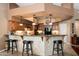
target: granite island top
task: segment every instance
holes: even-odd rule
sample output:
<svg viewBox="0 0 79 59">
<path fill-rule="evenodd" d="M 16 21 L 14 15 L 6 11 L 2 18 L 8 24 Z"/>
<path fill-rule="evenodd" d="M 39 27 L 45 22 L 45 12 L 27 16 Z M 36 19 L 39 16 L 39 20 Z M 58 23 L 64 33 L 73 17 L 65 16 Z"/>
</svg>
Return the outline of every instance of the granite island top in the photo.
<svg viewBox="0 0 79 59">
<path fill-rule="evenodd" d="M 35 37 L 33 38 L 37 37 L 36 38 L 40 37 L 42 40 L 43 41 L 44 40 L 48 41 L 50 38 L 55 37 L 62 37 L 64 40 L 65 35 L 66 37 L 67 35 L 60 34 L 56 35 L 10 35 L 6 34 L 10 37 L 8 38 L 12 38 L 10 39 L 21 37 L 22 41 L 23 39 L 29 37 L 27 38 L 31 38 Z"/>
<path fill-rule="evenodd" d="M 60 35 L 13 35 L 16 36 L 68 36 L 66 35 L 58 34 Z"/>
</svg>

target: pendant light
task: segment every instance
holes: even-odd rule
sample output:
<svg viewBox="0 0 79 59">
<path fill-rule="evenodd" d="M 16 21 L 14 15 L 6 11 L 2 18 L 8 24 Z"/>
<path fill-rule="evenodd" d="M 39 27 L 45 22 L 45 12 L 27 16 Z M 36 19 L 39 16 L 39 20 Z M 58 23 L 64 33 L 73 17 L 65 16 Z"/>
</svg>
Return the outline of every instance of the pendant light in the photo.
<svg viewBox="0 0 79 59">
<path fill-rule="evenodd" d="M 21 15 L 20 18 L 20 24 L 18 25 L 23 26 L 22 19 L 23 21 L 23 17 Z"/>
<path fill-rule="evenodd" d="M 49 25 L 52 25 L 51 18 L 52 18 L 52 14 L 49 14 L 49 22 L 50 20 Z"/>
<path fill-rule="evenodd" d="M 21 23 L 18 25 L 23 26 L 23 24 Z"/>
<path fill-rule="evenodd" d="M 33 21 L 32 25 L 36 25 L 35 21 L 36 17 L 37 16 L 33 15 Z"/>
</svg>

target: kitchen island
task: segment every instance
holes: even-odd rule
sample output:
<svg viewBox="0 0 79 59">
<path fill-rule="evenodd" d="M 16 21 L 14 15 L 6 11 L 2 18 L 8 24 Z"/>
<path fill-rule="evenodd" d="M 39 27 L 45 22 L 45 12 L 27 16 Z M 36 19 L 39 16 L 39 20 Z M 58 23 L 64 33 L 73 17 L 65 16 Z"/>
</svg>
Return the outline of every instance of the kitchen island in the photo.
<svg viewBox="0 0 79 59">
<path fill-rule="evenodd" d="M 18 51 L 22 53 L 23 45 L 23 40 L 32 41 L 33 41 L 33 45 L 32 43 L 33 49 L 33 54 L 43 56 L 47 56 L 45 55 L 49 56 L 47 55 L 52 55 L 53 47 L 53 40 L 64 40 L 64 36 L 66 35 L 42 35 L 44 36 L 38 35 L 30 36 L 22 35 L 24 36 L 16 35 L 9 35 L 9 38 L 12 39 L 17 39 L 18 41 Z"/>
</svg>

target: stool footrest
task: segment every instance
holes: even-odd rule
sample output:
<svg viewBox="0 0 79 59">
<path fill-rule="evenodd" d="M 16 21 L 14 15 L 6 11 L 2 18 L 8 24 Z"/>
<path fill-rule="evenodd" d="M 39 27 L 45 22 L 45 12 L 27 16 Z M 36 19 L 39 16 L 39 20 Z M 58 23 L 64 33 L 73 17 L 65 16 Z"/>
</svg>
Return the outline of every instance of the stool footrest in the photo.
<svg viewBox="0 0 79 59">
<path fill-rule="evenodd" d="M 60 50 L 62 53 L 62 55 L 64 55 L 63 50 L 63 45 L 61 44 L 63 44 L 62 40 L 54 40 L 53 43 L 53 55 L 55 50 L 56 51 L 58 56 L 59 54 Z"/>
<path fill-rule="evenodd" d="M 31 49 L 31 53 L 33 56 L 32 45 L 32 41 L 28 41 L 24 40 L 23 43 L 23 50 L 22 55 L 23 55 L 26 48 L 26 52 L 29 56 L 29 52 Z M 26 45 L 26 46 L 25 47 L 25 45 Z M 29 46 L 30 46 L 30 47 L 29 48 Z"/>
</svg>

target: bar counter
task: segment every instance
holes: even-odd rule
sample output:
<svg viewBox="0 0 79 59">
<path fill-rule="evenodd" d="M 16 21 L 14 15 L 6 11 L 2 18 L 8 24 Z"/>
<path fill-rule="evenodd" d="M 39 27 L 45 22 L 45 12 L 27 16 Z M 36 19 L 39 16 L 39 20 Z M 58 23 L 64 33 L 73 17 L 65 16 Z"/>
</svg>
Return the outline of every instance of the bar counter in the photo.
<svg viewBox="0 0 79 59">
<path fill-rule="evenodd" d="M 53 45 L 53 40 L 64 40 L 65 35 L 41 35 L 43 36 L 39 35 L 28 36 L 24 35 L 23 36 L 17 35 L 9 35 L 9 39 L 17 39 L 18 41 L 18 51 L 22 53 L 23 45 L 23 40 L 32 41 L 33 41 L 33 45 L 32 43 L 33 49 L 33 54 L 37 55 L 44 56 L 52 55 Z"/>
</svg>

